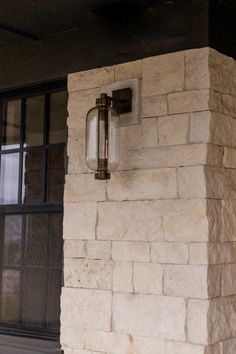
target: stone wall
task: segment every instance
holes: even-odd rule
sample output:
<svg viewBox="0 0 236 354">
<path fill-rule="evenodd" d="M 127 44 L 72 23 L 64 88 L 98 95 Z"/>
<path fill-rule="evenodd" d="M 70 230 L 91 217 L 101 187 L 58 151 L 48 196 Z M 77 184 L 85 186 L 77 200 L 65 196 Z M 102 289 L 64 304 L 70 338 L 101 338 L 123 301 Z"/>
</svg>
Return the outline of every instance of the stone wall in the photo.
<svg viewBox="0 0 236 354">
<path fill-rule="evenodd" d="M 236 104 L 234 98 L 236 91 L 236 70 L 234 61 L 208 48 L 200 49 L 153 57 L 138 61 L 69 75 L 69 116 L 68 120 L 69 134 L 68 146 L 69 166 L 65 189 L 64 208 L 64 226 L 65 284 L 62 292 L 61 343 L 66 354 L 236 354 L 236 289 L 236 149 Z M 142 78 L 142 115 L 141 124 L 121 127 L 121 159 L 119 167 L 112 175 L 109 181 L 96 181 L 92 172 L 87 169 L 84 157 L 85 135 L 85 116 L 101 91 L 109 92 L 111 83 L 133 78 Z"/>
</svg>

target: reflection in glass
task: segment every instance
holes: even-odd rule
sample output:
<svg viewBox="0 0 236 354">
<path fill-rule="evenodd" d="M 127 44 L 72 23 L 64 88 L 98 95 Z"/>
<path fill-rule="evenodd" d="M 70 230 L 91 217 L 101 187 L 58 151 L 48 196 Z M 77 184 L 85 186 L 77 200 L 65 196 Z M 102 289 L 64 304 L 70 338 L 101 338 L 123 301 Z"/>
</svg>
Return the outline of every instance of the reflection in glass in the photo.
<svg viewBox="0 0 236 354">
<path fill-rule="evenodd" d="M 67 111 L 67 104 L 68 96 L 66 91 L 62 91 L 64 92 L 59 92 L 52 94 L 51 93 L 50 109 L 49 132 L 49 142 L 50 144 L 67 142 L 66 141 L 67 136 L 66 134 L 67 130 L 66 129 L 66 122 L 68 114 Z"/>
<path fill-rule="evenodd" d="M 20 265 L 21 255 L 21 248 L 22 226 L 22 216 L 20 215 L 6 215 L 5 219 L 4 228 L 4 234 L 3 257 L 3 264 L 6 265 Z"/>
<path fill-rule="evenodd" d="M 26 216 L 25 234 L 24 257 L 24 266 L 42 266 L 44 267 L 46 263 L 47 253 L 48 228 L 48 214 L 41 213 L 43 214 L 30 214 Z"/>
<path fill-rule="evenodd" d="M 64 182 L 64 148 L 56 148 L 54 149 L 50 149 L 48 152 L 48 157 L 47 188 L 47 201 L 54 202 L 62 202 L 63 200 Z"/>
<path fill-rule="evenodd" d="M 48 279 L 47 300 L 47 326 L 51 328 L 55 328 L 55 329 L 59 328 L 60 324 L 59 317 L 60 319 L 60 301 L 61 287 L 61 283 L 62 271 L 60 270 L 50 270 L 48 274 Z"/>
<path fill-rule="evenodd" d="M 4 103 L 3 110 L 3 115 L 2 136 L 2 150 L 18 148 L 19 147 L 20 139 L 20 133 L 21 111 L 21 101 L 19 100 L 13 100 L 15 101 L 11 101 Z"/>
<path fill-rule="evenodd" d="M 4 322 L 11 322 L 15 323 L 18 321 L 19 303 L 19 299 L 20 277 L 20 272 L 17 270 L 3 270 L 2 272 L 2 276 L 1 299 L 1 321 Z"/>
<path fill-rule="evenodd" d="M 42 170 L 43 168 L 43 152 L 38 150 L 33 151 L 25 152 L 23 156 L 23 177 L 22 181 L 23 185 L 22 186 L 22 203 L 33 203 L 42 202 L 43 198 L 42 192 L 43 174 Z"/>
<path fill-rule="evenodd" d="M 25 325 L 35 326 L 39 327 L 43 327 L 45 313 L 44 315 L 45 287 L 45 276 L 44 271 L 38 269 L 24 270 L 23 275 L 23 286 L 22 309 L 22 320 Z"/>
<path fill-rule="evenodd" d="M 1 157 L 1 161 L 0 184 L 0 204 L 16 204 L 18 201 L 18 189 L 19 167 L 19 153 L 11 153 L 13 154 L 2 155 Z"/>
<path fill-rule="evenodd" d="M 63 220 L 62 213 L 51 213 L 49 219 L 49 266 L 52 267 L 60 267 L 62 262 L 62 249 L 63 243 L 62 230 L 62 226 Z"/>
<path fill-rule="evenodd" d="M 33 146 L 42 145 L 43 143 L 44 118 L 44 96 L 35 96 L 37 97 L 29 98 L 27 100 L 26 108 L 25 131 L 25 146 Z"/>
</svg>

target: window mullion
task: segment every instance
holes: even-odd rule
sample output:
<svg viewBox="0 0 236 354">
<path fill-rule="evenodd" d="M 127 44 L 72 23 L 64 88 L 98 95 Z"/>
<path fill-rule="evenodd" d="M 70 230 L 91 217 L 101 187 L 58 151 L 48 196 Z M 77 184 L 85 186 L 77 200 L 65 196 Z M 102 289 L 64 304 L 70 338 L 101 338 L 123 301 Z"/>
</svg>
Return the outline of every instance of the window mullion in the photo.
<svg viewBox="0 0 236 354">
<path fill-rule="evenodd" d="M 24 145 L 25 124 L 26 108 L 26 99 L 22 99 L 21 108 L 21 117 L 20 136 L 20 154 L 19 159 L 20 157 L 19 166 L 19 172 L 18 199 L 18 204 L 22 204 L 22 195 L 23 179 L 24 167 L 23 169 L 24 161 L 24 153 L 23 149 Z"/>
</svg>

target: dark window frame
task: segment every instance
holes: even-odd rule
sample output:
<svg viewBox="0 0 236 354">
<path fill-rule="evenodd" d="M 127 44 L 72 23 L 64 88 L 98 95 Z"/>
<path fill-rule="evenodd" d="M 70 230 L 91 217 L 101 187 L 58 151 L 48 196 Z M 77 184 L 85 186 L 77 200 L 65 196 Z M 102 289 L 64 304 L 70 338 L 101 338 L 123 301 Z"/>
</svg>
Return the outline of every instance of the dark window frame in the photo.
<svg viewBox="0 0 236 354">
<path fill-rule="evenodd" d="M 3 110 L 4 102 L 7 102 L 19 99 L 22 100 L 22 107 L 21 118 L 20 140 L 20 144 L 19 148 L 6 150 L 0 150 L 0 156 L 16 152 L 20 152 L 20 164 L 19 171 L 22 172 L 23 164 L 23 155 L 25 152 L 39 150 L 45 152 L 53 148 L 66 148 L 66 143 L 49 144 L 48 141 L 50 101 L 50 95 L 57 92 L 66 91 L 67 85 L 67 79 L 63 79 L 58 81 L 33 86 L 19 89 L 12 90 L 0 93 L 0 148 L 2 144 L 2 134 Z M 44 127 L 44 138 L 43 145 L 37 146 L 24 147 L 24 134 L 25 106 L 26 99 L 43 94 L 45 98 Z M 22 201 L 22 173 L 19 173 L 19 182 L 18 204 L 0 204 L 0 215 L 20 215 L 31 214 L 63 212 L 63 202 L 59 202 L 53 203 L 46 200 L 47 187 L 45 182 L 43 189 L 43 201 L 39 203 L 25 204 Z M 15 336 L 20 336 L 32 338 L 39 338 L 58 341 L 59 337 L 59 331 L 50 331 L 38 328 L 36 329 L 32 327 L 20 325 L 13 325 L 0 322 L 0 334 L 9 334 Z M 43 165 L 44 181 L 47 173 L 47 152 L 43 155 L 45 156 Z M 67 169 L 65 165 L 65 174 Z M 0 244 L 3 242 L 0 239 Z"/>
</svg>

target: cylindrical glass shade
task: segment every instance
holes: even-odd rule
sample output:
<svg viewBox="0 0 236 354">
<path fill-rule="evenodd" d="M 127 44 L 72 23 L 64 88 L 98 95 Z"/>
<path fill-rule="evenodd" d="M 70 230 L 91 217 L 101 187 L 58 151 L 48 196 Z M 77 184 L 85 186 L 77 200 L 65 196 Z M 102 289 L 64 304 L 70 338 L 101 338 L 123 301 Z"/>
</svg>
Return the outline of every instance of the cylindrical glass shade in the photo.
<svg viewBox="0 0 236 354">
<path fill-rule="evenodd" d="M 109 106 L 102 105 L 98 105 L 90 110 L 87 115 L 86 124 L 86 160 L 88 167 L 97 172 L 96 178 L 101 179 L 106 179 L 110 177 L 109 172 L 117 168 L 119 163 L 119 129 L 120 125 L 119 120 L 119 115 Z"/>
</svg>

